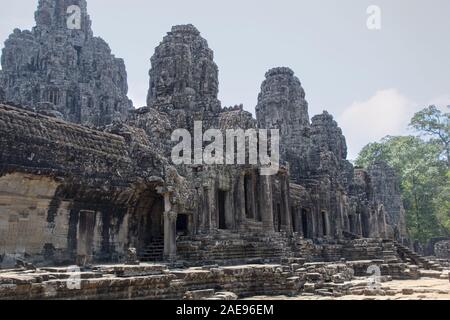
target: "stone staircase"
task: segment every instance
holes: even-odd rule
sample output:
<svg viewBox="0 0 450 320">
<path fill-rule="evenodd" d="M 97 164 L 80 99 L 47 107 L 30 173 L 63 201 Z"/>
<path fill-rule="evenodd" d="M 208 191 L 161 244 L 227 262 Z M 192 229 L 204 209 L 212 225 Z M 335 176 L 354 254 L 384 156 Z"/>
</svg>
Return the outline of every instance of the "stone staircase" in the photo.
<svg viewBox="0 0 450 320">
<path fill-rule="evenodd" d="M 351 240 L 354 240 L 362 238 L 359 235 L 346 231 L 341 232 L 343 233 L 344 238 Z"/>
<path fill-rule="evenodd" d="M 155 238 L 152 242 L 152 243 L 147 246 L 140 251 L 138 255 L 139 260 L 142 262 L 158 262 L 163 261 L 164 246 L 164 242 L 163 238 Z"/>
<path fill-rule="evenodd" d="M 397 242 L 394 242 L 395 246 L 399 255 L 403 261 L 407 262 L 412 263 L 422 268 L 433 270 L 442 271 L 443 267 L 439 264 L 428 259 L 416 253 L 409 248 Z"/>
<path fill-rule="evenodd" d="M 393 240 L 385 239 L 382 240 L 378 239 L 365 239 L 358 235 L 347 231 L 343 231 L 344 238 L 353 241 L 353 245 L 356 245 L 354 249 L 350 250 L 351 256 L 355 261 L 359 252 L 362 258 L 366 255 L 368 257 L 374 259 L 383 259 L 385 263 L 399 263 L 399 258 L 397 252 L 396 245 Z M 362 246 L 358 246 L 358 242 L 362 242 Z"/>
<path fill-rule="evenodd" d="M 177 242 L 177 255 L 178 259 L 186 261 L 189 265 L 206 265 L 211 264 L 228 265 L 268 263 L 269 262 L 278 263 L 284 258 L 291 254 L 290 246 L 282 235 L 274 234 L 270 236 L 258 233 L 252 233 L 240 234 L 222 230 L 214 234 L 202 236 L 180 238 Z"/>
</svg>

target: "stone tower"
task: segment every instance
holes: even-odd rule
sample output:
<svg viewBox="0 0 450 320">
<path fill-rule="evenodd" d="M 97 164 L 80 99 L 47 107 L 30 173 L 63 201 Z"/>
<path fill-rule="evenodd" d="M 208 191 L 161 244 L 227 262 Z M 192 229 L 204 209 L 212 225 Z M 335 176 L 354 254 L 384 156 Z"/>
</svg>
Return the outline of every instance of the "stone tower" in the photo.
<svg viewBox="0 0 450 320">
<path fill-rule="evenodd" d="M 297 178 L 302 174 L 306 174 L 308 161 L 307 160 L 310 149 L 310 120 L 308 112 L 308 104 L 305 98 L 305 93 L 300 81 L 294 74 L 291 68 L 281 67 L 269 70 L 266 74 L 266 79 L 262 84 L 256 108 L 257 121 L 260 128 L 280 130 L 280 148 L 282 161 L 288 162 L 293 167 L 294 177 Z"/>
<path fill-rule="evenodd" d="M 85 125 L 98 126 L 109 124 L 116 119 L 125 119 L 133 104 L 127 97 L 127 76 L 124 61 L 113 56 L 107 43 L 100 38 L 93 36 L 90 19 L 87 13 L 87 0 L 40 0 L 35 16 L 36 26 L 30 31 L 16 29 L 6 41 L 1 60 L 0 85 L 4 101 L 20 105 L 39 112 L 61 117 L 68 121 Z"/>
<path fill-rule="evenodd" d="M 258 123 L 261 128 L 279 128 L 283 143 L 288 148 L 295 149 L 299 147 L 302 139 L 309 127 L 308 103 L 305 99 L 305 92 L 299 80 L 289 68 L 282 67 L 269 70 L 266 74 L 266 78 L 261 87 L 261 91 L 258 98 L 258 103 L 256 110 Z"/>
<path fill-rule="evenodd" d="M 213 51 L 209 48 L 206 40 L 200 36 L 200 32 L 192 25 L 179 25 L 173 27 L 156 49 L 151 61 L 150 80 L 147 102 L 148 106 L 160 105 L 165 105 L 169 104 L 171 109 L 179 109 L 188 110 L 193 112 L 200 111 L 220 112 L 220 103 L 217 98 L 218 94 L 218 68 L 214 61 Z"/>
</svg>

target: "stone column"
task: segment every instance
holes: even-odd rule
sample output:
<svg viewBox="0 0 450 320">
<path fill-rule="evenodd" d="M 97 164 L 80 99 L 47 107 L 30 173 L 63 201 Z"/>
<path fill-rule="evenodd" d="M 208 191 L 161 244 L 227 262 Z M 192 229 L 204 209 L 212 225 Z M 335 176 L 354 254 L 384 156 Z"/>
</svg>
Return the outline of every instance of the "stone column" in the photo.
<svg viewBox="0 0 450 320">
<path fill-rule="evenodd" d="M 272 176 L 261 176 L 261 195 L 260 200 L 261 204 L 260 206 L 263 228 L 265 232 L 274 233 L 273 210 L 273 206 L 272 183 Z"/>
<path fill-rule="evenodd" d="M 246 204 L 245 185 L 244 187 L 245 181 L 245 172 L 239 176 L 238 189 L 238 194 L 240 195 L 239 199 L 236 200 L 239 201 L 238 212 L 238 226 L 237 224 L 238 229 L 241 227 L 246 218 Z"/>
<path fill-rule="evenodd" d="M 175 260 L 177 251 L 176 242 L 176 228 L 177 216 L 178 216 L 177 212 L 173 209 L 172 204 L 170 198 L 171 195 L 169 191 L 165 190 L 160 192 L 164 198 L 164 212 L 163 216 L 164 220 L 164 258 L 167 260 Z"/>
<path fill-rule="evenodd" d="M 176 260 L 177 249 L 176 242 L 176 223 L 178 214 L 174 211 L 164 212 L 164 258 L 171 261 Z"/>
<path fill-rule="evenodd" d="M 284 216 L 283 220 L 283 228 L 286 233 L 290 235 L 293 233 L 292 221 L 290 204 L 289 197 L 289 191 L 290 193 L 289 182 L 288 177 L 283 175 L 282 177 L 281 186 L 281 195 L 283 204 L 282 207 L 283 211 L 282 215 Z"/>
<path fill-rule="evenodd" d="M 212 186 L 208 185 L 206 191 L 208 207 L 206 214 L 207 216 L 207 227 L 209 228 L 209 232 L 211 232 L 218 229 L 218 217 L 217 210 L 218 212 L 217 203 L 217 199 L 216 189 Z"/>
<path fill-rule="evenodd" d="M 200 215 L 201 225 L 201 232 L 205 234 L 207 234 L 211 232 L 212 228 L 212 219 L 211 215 L 212 209 L 212 205 L 213 205 L 211 197 L 211 189 L 212 189 L 209 183 L 205 183 L 204 185 L 203 183 L 203 201 Z"/>
</svg>

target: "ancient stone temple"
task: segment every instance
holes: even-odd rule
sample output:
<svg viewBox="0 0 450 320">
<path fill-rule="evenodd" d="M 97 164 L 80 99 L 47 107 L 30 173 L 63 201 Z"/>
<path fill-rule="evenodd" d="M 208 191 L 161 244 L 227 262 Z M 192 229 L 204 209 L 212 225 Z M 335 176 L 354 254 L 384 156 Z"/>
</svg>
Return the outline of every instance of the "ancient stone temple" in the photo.
<svg viewBox="0 0 450 320">
<path fill-rule="evenodd" d="M 0 101 L 22 106 L 34 111 L 43 112 L 74 123 L 93 126 L 99 126 L 111 123 L 115 119 L 125 120 L 128 112 L 132 107 L 131 101 L 127 98 L 127 76 L 123 59 L 114 58 L 107 43 L 100 38 L 93 36 L 90 19 L 87 13 L 87 0 L 40 0 L 38 8 L 35 14 L 36 25 L 31 31 L 15 29 L 6 42 L 2 53 L 0 77 Z"/>
<path fill-rule="evenodd" d="M 305 91 L 292 70 L 286 67 L 269 69 L 262 84 L 256 108 L 256 119 L 241 106 L 223 107 L 218 99 L 218 70 L 212 50 L 193 25 L 175 26 L 162 40 L 151 59 L 148 106 L 133 110 L 127 96 L 127 82 L 124 62 L 114 57 L 105 41 L 93 36 L 85 0 L 40 1 L 36 14 L 36 27 L 31 31 L 15 30 L 6 43 L 2 56 L 2 70 L 0 74 L 0 262 L 5 266 L 15 262 L 18 257 L 39 265 L 88 264 L 102 262 L 166 261 L 186 265 L 257 263 L 294 259 L 306 261 L 334 261 L 342 259 L 389 259 L 394 241 L 407 241 L 407 236 L 398 183 L 393 170 L 383 164 L 375 164 L 368 170 L 353 167 L 347 159 L 346 141 L 342 131 L 331 115 L 325 112 L 310 119 Z M 185 129 L 194 136 L 195 121 L 202 121 L 201 133 L 209 129 L 226 130 L 246 130 L 279 129 L 281 160 L 278 170 L 272 175 L 263 175 L 259 164 L 234 165 L 219 163 L 212 165 L 195 163 L 173 164 L 170 154 L 176 143 L 170 138 L 175 129 Z M 71 17 L 73 6 L 80 8 L 79 28 L 69 29 L 67 19 Z M 202 140 L 196 148 L 207 149 Z M 232 151 L 236 157 L 240 150 Z"/>
</svg>

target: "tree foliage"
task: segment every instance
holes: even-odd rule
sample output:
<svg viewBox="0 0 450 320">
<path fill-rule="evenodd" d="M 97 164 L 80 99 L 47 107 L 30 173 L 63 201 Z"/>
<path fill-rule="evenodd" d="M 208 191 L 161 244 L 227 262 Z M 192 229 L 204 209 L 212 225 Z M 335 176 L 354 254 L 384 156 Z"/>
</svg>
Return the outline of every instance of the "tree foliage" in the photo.
<svg viewBox="0 0 450 320">
<path fill-rule="evenodd" d="M 409 125 L 423 135 L 429 136 L 434 139 L 437 144 L 441 145 L 442 149 L 442 155 L 446 160 L 448 165 L 450 165 L 450 113 L 444 113 L 435 106 L 431 106 L 415 114 Z"/>
<path fill-rule="evenodd" d="M 401 190 L 404 202 L 408 229 L 412 238 L 425 242 L 432 237 L 450 234 L 450 177 L 448 153 L 449 138 L 449 129 L 448 114 L 442 114 L 436 107 L 429 107 L 416 114 L 411 122 L 411 126 L 419 131 L 421 135 L 429 135 L 432 139 L 424 139 L 420 136 L 412 136 L 386 137 L 382 141 L 370 144 L 363 148 L 356 162 L 357 166 L 368 167 L 371 163 L 381 160 L 385 161 L 395 169 L 400 178 L 401 184 Z"/>
</svg>

